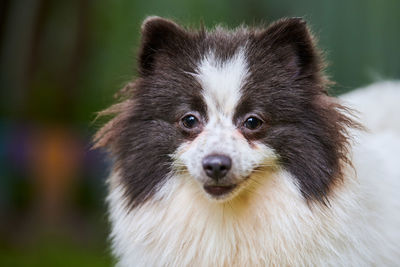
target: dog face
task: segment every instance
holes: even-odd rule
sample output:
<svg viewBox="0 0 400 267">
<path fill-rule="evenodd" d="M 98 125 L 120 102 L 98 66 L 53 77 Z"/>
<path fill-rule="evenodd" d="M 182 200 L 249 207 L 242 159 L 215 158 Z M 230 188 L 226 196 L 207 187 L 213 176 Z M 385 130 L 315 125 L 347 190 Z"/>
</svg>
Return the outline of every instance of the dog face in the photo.
<svg viewBox="0 0 400 267">
<path fill-rule="evenodd" d="M 346 160 L 347 137 L 344 128 L 352 122 L 341 112 L 342 108 L 326 95 L 321 59 L 305 23 L 300 19 L 284 19 L 273 24 L 266 29 L 254 29 L 240 28 L 230 32 L 218 27 L 213 31 L 187 31 L 171 21 L 154 17 L 146 20 L 142 27 L 142 42 L 139 57 L 139 78 L 124 90 L 127 97 L 125 101 L 109 109 L 108 113 L 117 113 L 116 117 L 100 130 L 97 136 L 97 145 L 109 147 L 115 158 L 115 167 L 121 175 L 123 186 L 132 206 L 137 205 L 153 196 L 166 181 L 182 174 L 186 174 L 197 183 L 207 197 L 214 200 L 224 201 L 239 194 L 254 175 L 282 169 L 292 174 L 305 199 L 323 201 L 341 175 L 341 162 Z"/>
<path fill-rule="evenodd" d="M 232 56 L 225 60 L 218 59 L 211 48 L 198 63 L 192 76 L 198 82 L 201 89 L 202 101 L 206 111 L 203 115 L 195 110 L 190 110 L 183 116 L 179 125 L 185 131 L 196 131 L 196 137 L 181 144 L 174 156 L 174 165 L 181 171 L 187 170 L 193 178 L 197 180 L 209 197 L 216 199 L 225 199 L 231 197 L 233 192 L 240 192 L 243 182 L 250 178 L 253 171 L 262 167 L 272 168 L 277 157 L 272 148 L 255 139 L 251 140 L 245 136 L 262 132 L 267 127 L 265 115 L 262 111 L 252 110 L 242 114 L 238 114 L 240 100 L 243 100 L 242 91 L 248 81 L 249 71 L 245 53 L 245 47 L 239 47 Z"/>
</svg>

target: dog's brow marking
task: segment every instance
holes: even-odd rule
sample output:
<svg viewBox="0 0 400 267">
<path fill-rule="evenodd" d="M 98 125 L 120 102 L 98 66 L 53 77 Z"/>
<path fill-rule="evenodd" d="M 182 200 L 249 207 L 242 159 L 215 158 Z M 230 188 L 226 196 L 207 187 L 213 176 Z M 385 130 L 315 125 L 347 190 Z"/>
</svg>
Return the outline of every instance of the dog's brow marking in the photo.
<svg viewBox="0 0 400 267">
<path fill-rule="evenodd" d="M 244 48 L 237 51 L 231 58 L 223 62 L 217 59 L 212 52 L 209 53 L 203 58 L 198 67 L 196 76 L 203 89 L 203 94 L 208 110 L 210 117 L 221 115 L 232 118 L 234 110 L 241 97 L 241 88 L 248 74 L 247 61 L 246 63 Z"/>
</svg>

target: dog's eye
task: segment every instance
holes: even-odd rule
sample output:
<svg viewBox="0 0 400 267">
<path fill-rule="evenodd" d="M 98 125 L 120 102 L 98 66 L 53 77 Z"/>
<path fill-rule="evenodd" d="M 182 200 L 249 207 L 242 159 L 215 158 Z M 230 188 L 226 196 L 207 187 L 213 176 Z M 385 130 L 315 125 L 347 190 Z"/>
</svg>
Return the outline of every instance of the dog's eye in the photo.
<svg viewBox="0 0 400 267">
<path fill-rule="evenodd" d="M 188 115 L 182 118 L 182 122 L 183 126 L 189 129 L 195 128 L 198 125 L 199 121 L 194 115 Z"/>
<path fill-rule="evenodd" d="M 255 130 L 261 126 L 262 125 L 262 121 L 259 119 L 253 116 L 248 118 L 247 119 L 244 123 L 244 127 L 245 127 L 250 130 Z"/>
</svg>

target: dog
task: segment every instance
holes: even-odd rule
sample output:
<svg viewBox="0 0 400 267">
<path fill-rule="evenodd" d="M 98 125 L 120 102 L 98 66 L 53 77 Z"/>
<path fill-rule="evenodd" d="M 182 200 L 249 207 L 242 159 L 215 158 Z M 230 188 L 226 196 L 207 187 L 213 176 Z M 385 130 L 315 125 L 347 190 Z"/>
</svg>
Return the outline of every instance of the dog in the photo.
<svg viewBox="0 0 400 267">
<path fill-rule="evenodd" d="M 119 266 L 398 266 L 400 262 L 400 119 L 400 84 L 395 82 L 379 83 L 337 98 L 329 96 L 327 91 L 331 83 L 324 73 L 325 63 L 314 38 L 304 20 L 300 18 L 284 18 L 264 28 L 239 27 L 231 31 L 218 25 L 212 30 L 189 30 L 170 20 L 158 17 L 148 17 L 141 26 L 142 37 L 138 58 L 138 78 L 122 88 L 119 102 L 99 114 L 112 117 L 95 135 L 95 147 L 107 148 L 113 159 L 113 167 L 108 181 L 109 193 L 108 200 L 112 247 Z"/>
</svg>

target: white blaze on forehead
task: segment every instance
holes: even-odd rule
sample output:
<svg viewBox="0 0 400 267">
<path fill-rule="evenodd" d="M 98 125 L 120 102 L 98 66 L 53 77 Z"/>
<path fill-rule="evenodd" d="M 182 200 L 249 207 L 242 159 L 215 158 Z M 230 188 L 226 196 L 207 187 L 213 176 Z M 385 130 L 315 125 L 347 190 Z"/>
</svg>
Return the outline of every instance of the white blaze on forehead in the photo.
<svg viewBox="0 0 400 267">
<path fill-rule="evenodd" d="M 244 49 L 239 49 L 231 58 L 225 61 L 222 61 L 216 58 L 212 51 L 203 58 L 198 67 L 196 77 L 200 83 L 203 89 L 203 96 L 207 106 L 210 117 L 219 116 L 223 115 L 231 118 L 233 116 L 234 110 L 241 97 L 241 89 L 247 76 L 248 72 L 247 62 L 245 56 Z"/>
</svg>

